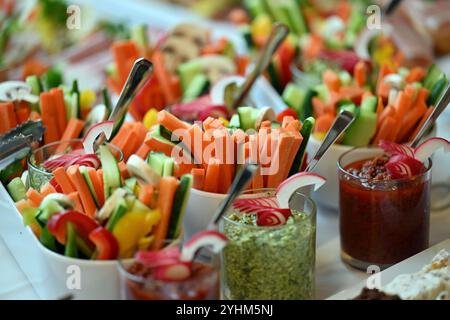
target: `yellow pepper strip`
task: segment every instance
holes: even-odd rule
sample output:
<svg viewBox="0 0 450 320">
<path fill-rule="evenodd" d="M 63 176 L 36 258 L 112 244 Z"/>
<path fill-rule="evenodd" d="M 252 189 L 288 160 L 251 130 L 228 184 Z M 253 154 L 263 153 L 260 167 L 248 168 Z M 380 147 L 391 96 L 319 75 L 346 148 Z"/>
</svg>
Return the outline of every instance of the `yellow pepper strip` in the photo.
<svg viewBox="0 0 450 320">
<path fill-rule="evenodd" d="M 118 221 L 113 230 L 113 234 L 116 238 L 119 244 L 119 258 L 126 258 L 133 254 L 139 244 L 140 240 L 150 233 L 154 225 L 158 223 L 160 219 L 160 213 L 158 209 L 154 210 L 150 210 L 146 212 L 136 211 L 129 211 Z"/>
<path fill-rule="evenodd" d="M 158 112 L 157 110 L 152 108 L 146 113 L 143 119 L 143 123 L 144 125 L 147 129 L 151 129 L 156 123 L 157 125 L 157 118 Z"/>
</svg>

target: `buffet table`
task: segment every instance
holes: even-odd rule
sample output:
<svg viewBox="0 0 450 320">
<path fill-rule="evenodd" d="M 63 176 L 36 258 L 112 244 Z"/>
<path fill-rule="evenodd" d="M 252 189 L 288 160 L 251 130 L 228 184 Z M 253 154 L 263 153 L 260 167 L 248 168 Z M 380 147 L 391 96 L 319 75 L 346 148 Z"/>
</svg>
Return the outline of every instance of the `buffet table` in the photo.
<svg viewBox="0 0 450 320">
<path fill-rule="evenodd" d="M 367 278 L 367 274 L 347 266 L 341 262 L 339 255 L 340 248 L 339 239 L 339 228 L 338 213 L 319 206 L 317 225 L 316 278 L 316 299 L 324 299 L 358 283 Z M 34 242 L 26 241 L 15 244 L 14 248 L 9 248 L 0 236 L 0 268 L 2 275 L 0 282 L 0 299 L 37 299 L 42 298 L 42 291 L 45 286 L 49 296 L 59 297 L 58 293 L 51 293 L 50 281 L 46 281 L 44 276 L 40 278 L 39 266 L 35 265 L 37 250 L 33 250 Z M 450 238 L 450 208 L 440 211 L 433 211 L 431 217 L 430 246 Z M 449 158 L 439 153 L 435 158 L 433 176 L 433 182 L 448 181 L 450 178 L 446 169 Z M 450 130 L 449 113 L 447 110 L 438 123 L 438 135 L 450 139 Z M 16 226 L 7 228 L 11 230 L 21 227 L 19 218 L 12 221 Z M 32 272 L 35 280 L 31 282 L 22 269 L 26 268 L 28 275 Z M 21 250 L 20 255 L 22 259 L 20 264 L 16 259 L 13 251 L 17 254 L 17 250 Z M 3 217 L 9 216 L 1 206 L 0 213 Z M 5 203 L 6 199 L 0 198 L 0 204 Z M 5 221 L 1 221 L 0 228 L 5 225 Z"/>
</svg>

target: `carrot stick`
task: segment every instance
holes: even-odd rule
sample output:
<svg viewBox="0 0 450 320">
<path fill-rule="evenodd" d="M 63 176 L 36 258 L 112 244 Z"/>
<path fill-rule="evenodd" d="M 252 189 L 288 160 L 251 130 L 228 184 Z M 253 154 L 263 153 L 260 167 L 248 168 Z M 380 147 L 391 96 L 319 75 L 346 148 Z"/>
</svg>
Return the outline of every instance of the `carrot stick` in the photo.
<svg viewBox="0 0 450 320">
<path fill-rule="evenodd" d="M 24 199 L 17 201 L 15 204 L 16 207 L 19 212 L 22 213 L 23 210 L 27 208 L 33 208 L 34 206 L 34 204 L 30 202 L 30 201 L 26 199 Z"/>
<path fill-rule="evenodd" d="M 407 76 L 405 77 L 405 81 L 408 83 L 419 82 L 423 79 L 426 73 L 425 69 L 422 67 L 418 66 L 411 69 Z"/>
<path fill-rule="evenodd" d="M 65 109 L 64 96 L 63 90 L 60 88 L 54 88 L 50 91 L 53 96 L 53 100 L 55 104 L 56 114 L 58 129 L 58 130 L 61 134 L 60 139 L 63 134 L 64 133 L 67 126 L 66 111 Z"/>
<path fill-rule="evenodd" d="M 84 126 L 84 121 L 76 118 L 71 118 L 69 121 L 61 138 L 61 141 L 64 141 L 78 138 L 82 131 Z M 57 148 L 56 153 L 60 153 L 66 149 L 68 145 L 69 144 L 60 144 Z"/>
<path fill-rule="evenodd" d="M 406 92 L 404 91 L 400 91 L 396 99 L 394 105 L 395 110 L 396 108 L 396 115 L 399 120 L 403 119 L 404 116 L 408 111 L 412 104 L 412 96 Z"/>
<path fill-rule="evenodd" d="M 121 145 L 126 143 L 126 136 L 128 135 L 130 130 L 131 130 L 132 124 L 128 122 L 127 122 L 123 124 L 119 131 L 114 137 L 111 141 L 111 143 L 120 148 Z"/>
<path fill-rule="evenodd" d="M 314 127 L 314 132 L 328 132 L 328 131 L 331 127 L 334 121 L 334 116 L 329 114 L 323 114 L 316 119 L 316 123 Z"/>
<path fill-rule="evenodd" d="M 144 141 L 145 145 L 147 145 L 150 151 L 163 152 L 166 156 L 171 156 L 173 148 L 173 145 L 169 144 L 150 136 Z"/>
<path fill-rule="evenodd" d="M 391 131 L 393 126 L 395 126 L 395 122 L 396 122 L 395 118 L 391 116 L 387 116 L 385 120 L 382 123 L 374 139 L 373 143 L 374 145 L 378 145 L 381 140 L 387 140 Z"/>
<path fill-rule="evenodd" d="M 396 109 L 392 106 L 387 106 L 381 113 L 378 117 L 377 120 L 377 128 L 380 128 L 381 124 L 390 116 L 395 118 L 396 116 Z"/>
<path fill-rule="evenodd" d="M 294 149 L 294 143 L 295 143 L 293 135 L 287 134 L 286 132 L 282 132 L 279 137 L 279 141 L 275 150 L 272 155 L 271 160 L 271 164 L 278 162 L 278 167 L 276 173 L 269 175 L 267 187 L 276 187 L 283 181 L 285 177 L 285 173 L 290 169 L 290 165 L 288 164 L 288 160 L 291 150 Z"/>
<path fill-rule="evenodd" d="M 42 186 L 40 192 L 43 197 L 44 197 L 48 195 L 53 193 L 57 193 L 57 192 L 53 186 L 49 182 Z"/>
<path fill-rule="evenodd" d="M 97 171 L 93 168 L 88 166 L 87 170 L 88 174 L 93 186 L 99 206 L 102 207 L 105 201 L 104 196 L 103 181 L 100 181 L 100 179 L 98 175 L 97 176 Z"/>
<path fill-rule="evenodd" d="M 162 241 L 166 239 L 169 223 L 170 223 L 171 213 L 173 205 L 174 196 L 179 183 L 175 177 L 162 177 L 159 186 L 159 194 L 157 202 L 157 207 L 160 209 L 161 219 L 155 228 L 153 234 L 155 238 L 152 245 L 152 249 L 157 250 L 163 245 Z"/>
<path fill-rule="evenodd" d="M 146 159 L 150 151 L 150 148 L 146 143 L 142 144 L 136 152 L 135 154 L 139 157 L 143 159 Z"/>
<path fill-rule="evenodd" d="M 153 199 L 154 189 L 152 185 L 145 184 L 141 186 L 138 199 L 143 203 L 149 207 L 151 207 L 153 202 Z"/>
<path fill-rule="evenodd" d="M 14 109 L 14 107 L 13 103 L 9 102 L 5 103 L 0 103 L 0 133 L 3 133 L 8 131 L 13 128 L 17 125 L 17 121 Z"/>
<path fill-rule="evenodd" d="M 261 168 L 258 168 L 257 172 L 256 172 L 254 177 L 253 178 L 251 183 L 252 189 L 259 189 L 264 188 L 264 182 L 263 177 L 261 174 Z"/>
<path fill-rule="evenodd" d="M 79 194 L 78 192 L 72 192 L 66 195 L 75 203 L 75 210 L 79 212 L 83 212 L 83 207 L 80 199 Z"/>
<path fill-rule="evenodd" d="M 41 117 L 39 113 L 35 111 L 31 111 L 29 116 L 30 120 L 34 120 L 35 121 L 41 119 Z"/>
<path fill-rule="evenodd" d="M 204 185 L 205 173 L 205 169 L 203 168 L 194 168 L 191 170 L 191 174 L 193 179 L 193 183 L 192 187 L 195 189 L 199 190 L 203 190 Z"/>
<path fill-rule="evenodd" d="M 47 144 L 59 140 L 61 136 L 57 123 L 57 112 L 55 102 L 53 96 L 50 92 L 43 92 L 40 96 L 41 113 L 43 125 L 47 128 L 44 134 L 44 142 Z"/>
<path fill-rule="evenodd" d="M 159 83 L 161 86 L 167 104 L 173 104 L 176 100 L 171 88 L 171 78 L 166 69 L 164 62 L 164 58 L 162 52 L 158 50 L 154 52 L 153 57 L 153 62 L 155 74 L 158 79 Z"/>
<path fill-rule="evenodd" d="M 101 187 L 101 190 L 103 190 L 103 199 L 104 197 L 104 184 L 103 173 L 103 169 L 99 169 L 95 172 L 97 172 L 98 179 L 100 183 Z"/>
<path fill-rule="evenodd" d="M 69 177 L 73 183 L 75 187 L 77 192 L 79 193 L 80 199 L 84 209 L 84 213 L 90 217 L 94 217 L 96 212 L 96 206 L 89 189 L 82 175 L 79 171 L 79 165 L 73 165 L 68 168 L 66 172 Z"/>
<path fill-rule="evenodd" d="M 33 207 L 39 207 L 44 197 L 39 193 L 39 192 L 32 188 L 29 188 L 27 192 L 26 193 L 27 198 L 33 205 Z"/>
<path fill-rule="evenodd" d="M 126 163 L 123 161 L 122 161 L 118 163 L 118 167 L 122 178 L 125 179 L 127 179 L 129 177 L 129 173 L 127 167 L 126 168 Z"/>
<path fill-rule="evenodd" d="M 68 194 L 76 191 L 75 187 L 70 180 L 63 167 L 59 167 L 53 171 L 53 174 L 56 181 L 61 187 L 62 190 L 64 194 Z"/>
<path fill-rule="evenodd" d="M 136 132 L 134 130 L 130 130 L 125 137 L 120 143 L 120 145 L 117 145 L 122 151 L 124 159 L 127 160 L 129 157 L 135 150 L 134 148 L 137 148 L 136 144 L 137 136 Z"/>
<path fill-rule="evenodd" d="M 282 128 L 287 128 L 290 123 L 296 119 L 292 116 L 284 116 L 283 119 L 282 124 Z"/>
<path fill-rule="evenodd" d="M 415 129 L 409 138 L 409 142 L 410 141 L 415 138 L 418 133 L 420 129 L 423 125 L 430 115 L 432 113 L 433 109 L 432 107 L 428 107 L 426 111 L 421 118 L 420 121 L 415 128 Z"/>
<path fill-rule="evenodd" d="M 326 106 L 324 102 L 317 97 L 313 97 L 312 99 L 313 111 L 314 117 L 317 118 L 321 116 L 326 113 L 325 111 L 327 107 Z"/>
<path fill-rule="evenodd" d="M 173 115 L 165 110 L 161 110 L 158 114 L 157 119 L 158 123 L 162 125 L 170 131 L 174 131 L 178 129 L 183 129 L 188 130 L 191 126 Z"/>
<path fill-rule="evenodd" d="M 214 158 L 211 158 L 208 164 L 205 176 L 204 185 L 203 190 L 207 192 L 217 193 L 219 190 L 219 181 L 221 172 L 220 171 L 220 164 L 218 160 Z"/>
<path fill-rule="evenodd" d="M 19 124 L 24 122 L 28 120 L 30 116 L 31 110 L 31 109 L 28 102 L 24 101 L 19 101 L 21 102 L 16 102 L 16 112 L 15 110 L 17 122 Z"/>
<path fill-rule="evenodd" d="M 338 92 L 340 88 L 340 79 L 338 75 L 333 70 L 329 69 L 322 74 L 322 80 L 329 90 L 332 91 Z"/>
<path fill-rule="evenodd" d="M 377 117 L 381 117 L 380 116 L 382 113 L 384 109 L 383 101 L 382 97 L 378 96 L 377 101 L 377 106 L 376 111 Z"/>
<path fill-rule="evenodd" d="M 366 71 L 366 66 L 365 62 L 361 60 L 355 65 L 354 70 L 354 76 L 355 82 L 358 86 L 362 87 L 365 85 L 366 81 L 366 75 L 367 69 Z"/>
</svg>

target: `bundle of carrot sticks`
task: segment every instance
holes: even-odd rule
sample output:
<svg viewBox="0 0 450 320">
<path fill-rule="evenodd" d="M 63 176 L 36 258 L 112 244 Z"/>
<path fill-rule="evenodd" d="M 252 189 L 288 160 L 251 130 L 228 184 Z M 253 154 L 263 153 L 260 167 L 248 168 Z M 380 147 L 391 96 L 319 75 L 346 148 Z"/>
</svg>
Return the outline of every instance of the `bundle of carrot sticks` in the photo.
<svg viewBox="0 0 450 320">
<path fill-rule="evenodd" d="M 227 193 L 236 173 L 241 165 L 246 161 L 257 163 L 261 166 L 258 172 L 248 187 L 255 188 L 277 187 L 288 175 L 303 139 L 300 133 L 301 123 L 296 119 L 290 116 L 284 117 L 283 122 L 279 128 L 271 128 L 271 121 L 263 121 L 258 131 L 247 133 L 240 129 L 229 131 L 223 124 L 222 120 L 209 117 L 201 123 L 187 124 L 163 109 L 158 115 L 158 123 L 172 134 L 172 141 L 167 141 L 149 133 L 145 143 L 151 150 L 174 156 L 176 165 L 189 170 L 193 177 L 193 188 L 214 193 Z"/>
<path fill-rule="evenodd" d="M 322 75 L 322 89 L 326 90 L 326 94 L 318 94 L 311 99 L 313 114 L 316 119 L 314 133 L 319 136 L 327 132 L 331 126 L 343 102 L 353 103 L 358 107 L 367 96 L 377 96 L 377 105 L 373 111 L 376 115 L 376 130 L 370 142 L 375 145 L 382 139 L 400 143 L 405 143 L 412 139 L 433 110 L 433 106 L 429 102 L 432 89 L 427 88 L 424 84 L 427 71 L 421 67 L 416 67 L 409 70 L 405 69 L 401 70 L 392 66 L 382 65 L 376 76 L 376 83 L 369 83 L 373 75 L 365 62 L 361 61 L 355 66 L 353 76 L 350 82 L 344 82 L 338 73 L 330 69 L 325 71 Z M 395 76 L 400 83 L 396 86 L 387 78 Z M 400 72 L 404 73 L 401 77 Z"/>
</svg>

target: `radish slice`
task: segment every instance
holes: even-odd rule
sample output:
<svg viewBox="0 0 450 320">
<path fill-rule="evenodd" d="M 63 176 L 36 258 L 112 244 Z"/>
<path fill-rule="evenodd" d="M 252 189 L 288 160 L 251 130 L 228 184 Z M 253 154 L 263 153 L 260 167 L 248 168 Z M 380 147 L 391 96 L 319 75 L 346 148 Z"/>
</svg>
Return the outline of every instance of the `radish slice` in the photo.
<svg viewBox="0 0 450 320">
<path fill-rule="evenodd" d="M 278 208 L 279 207 L 277 199 L 274 195 L 270 197 L 266 197 L 250 198 L 244 198 L 238 199 L 234 201 L 234 205 L 244 204 L 248 204 L 265 206 L 274 208 Z"/>
<path fill-rule="evenodd" d="M 257 215 L 257 225 L 260 226 L 273 226 L 284 225 L 291 214 L 290 210 L 288 209 L 282 209 L 284 210 L 288 210 L 286 211 L 281 212 L 277 210 L 269 210 L 271 209 L 261 212 Z"/>
<path fill-rule="evenodd" d="M 95 153 L 94 148 L 94 143 L 95 141 L 101 133 L 104 133 L 108 140 L 111 136 L 113 130 L 114 122 L 112 121 L 106 121 L 94 125 L 91 127 L 85 136 L 82 143 L 86 154 L 91 154 Z"/>
<path fill-rule="evenodd" d="M 318 190 L 326 181 L 326 179 L 319 175 L 315 173 L 307 172 L 300 172 L 294 175 L 293 175 L 281 183 L 276 190 L 276 194 L 279 204 L 281 208 L 289 208 L 289 200 L 293 193 L 300 188 L 311 185 L 314 185 L 314 191 Z"/>
<path fill-rule="evenodd" d="M 167 281 L 182 281 L 188 279 L 192 273 L 191 269 L 190 264 L 181 262 L 176 263 L 167 265 L 160 266 L 153 269 L 153 277 L 158 280 Z"/>
<path fill-rule="evenodd" d="M 184 245 L 181 254 L 180 260 L 186 262 L 191 262 L 194 258 L 197 251 L 201 248 L 205 246 L 211 247 L 212 251 L 216 253 L 220 252 L 225 246 L 227 242 L 227 237 L 223 234 L 215 230 L 205 230 L 197 233 L 192 236 Z"/>
<path fill-rule="evenodd" d="M 211 88 L 210 95 L 213 104 L 221 105 L 225 105 L 225 95 L 226 89 L 229 85 L 236 84 L 237 86 L 241 86 L 244 82 L 245 78 L 241 76 L 227 76 L 229 77 L 225 77 L 220 80 Z"/>
<path fill-rule="evenodd" d="M 389 159 L 388 163 L 386 163 L 385 167 L 389 174 L 395 178 L 403 178 L 412 177 L 419 174 L 424 171 L 425 167 L 424 167 L 423 163 L 413 158 L 406 155 L 394 155 Z"/>
<path fill-rule="evenodd" d="M 89 167 L 94 167 L 92 168 L 98 169 L 100 166 L 100 160 L 96 154 L 84 154 L 86 155 L 81 155 L 70 165 L 75 164 L 83 165 Z"/>
<path fill-rule="evenodd" d="M 137 261 L 150 268 L 153 268 L 161 266 L 179 263 L 180 254 L 181 254 L 179 247 L 171 247 L 158 251 L 140 251 L 136 253 L 135 257 Z"/>
<path fill-rule="evenodd" d="M 414 157 L 414 149 L 408 146 L 399 144 L 384 140 L 380 140 L 379 147 L 383 149 L 388 155 L 404 155 L 415 158 Z"/>
<path fill-rule="evenodd" d="M 416 148 L 414 152 L 414 156 L 417 160 L 422 162 L 423 163 L 436 151 L 441 148 L 443 148 L 445 153 L 446 153 L 450 152 L 450 142 L 447 140 L 443 138 L 433 137 L 423 142 Z"/>
<path fill-rule="evenodd" d="M 198 116 L 198 120 L 203 121 L 210 116 L 216 118 L 222 117 L 224 118 L 228 118 L 228 111 L 226 107 L 222 105 L 213 105 L 206 107 L 200 111 Z"/>
</svg>

